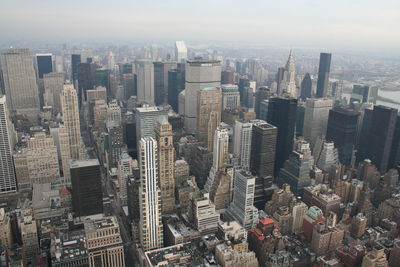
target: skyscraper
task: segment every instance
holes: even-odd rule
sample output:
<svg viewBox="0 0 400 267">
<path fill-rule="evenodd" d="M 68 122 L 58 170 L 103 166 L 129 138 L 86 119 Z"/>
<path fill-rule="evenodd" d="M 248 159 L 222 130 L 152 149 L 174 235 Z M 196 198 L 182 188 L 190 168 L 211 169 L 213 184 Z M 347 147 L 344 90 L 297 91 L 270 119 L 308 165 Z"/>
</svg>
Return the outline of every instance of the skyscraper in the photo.
<svg viewBox="0 0 400 267">
<path fill-rule="evenodd" d="M 155 139 L 157 140 L 158 152 L 158 162 L 159 180 L 161 195 L 162 213 L 167 213 L 172 212 L 175 208 L 175 189 L 174 170 L 175 150 L 173 144 L 173 136 L 172 127 L 165 117 L 158 121 L 155 128 Z"/>
<path fill-rule="evenodd" d="M 274 172 L 276 156 L 275 156 L 277 145 L 277 135 L 279 131 L 276 127 L 264 121 L 252 121 L 251 149 L 250 170 L 255 174 L 261 178 L 274 175 Z"/>
<path fill-rule="evenodd" d="M 139 156 L 140 176 L 141 181 L 139 198 L 140 206 L 140 242 L 144 251 L 146 251 L 163 247 L 163 227 L 161 219 L 161 204 L 159 182 L 158 158 L 157 143 L 152 137 L 145 137 L 140 140 L 139 144 L 140 158 Z"/>
<path fill-rule="evenodd" d="M 371 123 L 368 132 L 362 134 L 368 134 L 368 139 L 367 156 L 377 167 L 381 173 L 385 173 L 388 169 L 389 161 L 390 154 L 393 141 L 398 111 L 395 109 L 384 106 L 378 105 L 380 106 L 374 106 Z"/>
<path fill-rule="evenodd" d="M 378 95 L 378 88 L 376 87 L 371 87 L 367 85 L 353 85 L 353 90 L 350 99 L 350 103 L 354 102 L 365 103 L 374 103 L 375 105 Z"/>
<path fill-rule="evenodd" d="M 11 114 L 15 113 L 25 115 L 35 123 L 40 110 L 39 93 L 38 87 L 36 81 L 36 77 L 34 69 L 32 57 L 28 49 L 19 49 L 13 48 L 2 54 L 0 59 L 3 78 L 4 91 L 7 97 L 8 110 Z"/>
<path fill-rule="evenodd" d="M 229 84 L 223 84 L 221 85 L 222 95 L 222 110 L 229 109 L 234 109 L 240 106 L 240 94 L 237 85 Z"/>
<path fill-rule="evenodd" d="M 73 84 L 78 78 L 77 70 L 78 68 L 78 64 L 82 63 L 81 62 L 81 55 L 79 54 L 72 54 L 71 57 L 71 79 Z"/>
<path fill-rule="evenodd" d="M 345 109 L 337 107 L 329 111 L 329 116 L 327 128 L 326 140 L 334 142 L 335 146 L 338 150 L 340 162 L 345 165 L 350 165 L 356 140 L 357 132 L 357 127 L 358 123 L 359 113 L 353 110 Z"/>
<path fill-rule="evenodd" d="M 12 155 L 13 148 L 12 148 L 10 123 L 9 122 L 9 116 L 7 108 L 6 97 L 5 95 L 0 95 L 0 193 L 15 192 L 17 189 L 17 184 L 15 175 L 14 171 L 14 167 Z"/>
<path fill-rule="evenodd" d="M 267 122 L 277 127 L 278 129 L 276 148 L 275 166 L 274 170 L 275 176 L 277 174 L 287 158 L 288 158 L 293 149 L 293 143 L 295 127 L 297 111 L 297 99 L 293 98 L 281 97 L 277 97 L 273 98 L 270 98 L 268 106 Z"/>
<path fill-rule="evenodd" d="M 286 93 L 295 98 L 297 98 L 297 90 L 295 82 L 295 60 L 291 50 L 287 61 L 285 70 L 286 72 L 285 91 Z"/>
<path fill-rule="evenodd" d="M 305 101 L 307 98 L 311 98 L 312 94 L 312 81 L 309 73 L 306 73 L 301 83 L 301 92 L 300 96 L 301 100 Z"/>
<path fill-rule="evenodd" d="M 135 109 L 136 121 L 136 135 L 137 141 L 144 137 L 155 137 L 154 133 L 155 125 L 156 127 L 156 122 L 164 117 L 167 118 L 168 114 L 168 111 L 160 107 L 155 107 L 146 106 L 138 108 Z"/>
<path fill-rule="evenodd" d="M 233 221 L 237 221 L 247 230 L 253 228 L 258 221 L 258 210 L 254 207 L 254 203 L 255 185 L 256 177 L 250 174 L 252 173 L 241 170 L 236 170 L 235 175 L 235 179 L 233 193 L 233 199 L 228 209 L 224 215 L 228 220 Z"/>
<path fill-rule="evenodd" d="M 237 120 L 236 119 L 234 129 L 234 153 L 235 157 L 239 158 L 239 164 L 242 169 L 248 171 L 250 168 L 251 146 L 252 146 L 252 128 L 253 124 L 251 121 Z"/>
<path fill-rule="evenodd" d="M 325 136 L 326 133 L 327 123 L 329 115 L 329 111 L 333 106 L 333 100 L 328 98 L 324 99 L 316 99 L 307 99 L 306 101 L 305 114 L 303 128 L 303 135 L 305 139 L 309 142 L 313 149 L 317 136 Z"/>
<path fill-rule="evenodd" d="M 189 133 L 196 133 L 197 117 L 197 93 L 200 89 L 208 87 L 220 87 L 221 71 L 221 61 L 192 60 L 186 62 L 185 80 L 185 111 L 184 113 L 185 119 L 184 123 L 186 131 Z"/>
<path fill-rule="evenodd" d="M 148 60 L 139 60 L 136 62 L 137 82 L 137 92 L 138 102 L 146 103 L 150 105 L 155 105 L 154 80 L 154 66 L 152 61 Z"/>
<path fill-rule="evenodd" d="M 188 59 L 188 55 L 187 48 L 184 42 L 182 41 L 176 41 L 175 44 L 175 61 L 179 63 Z"/>
<path fill-rule="evenodd" d="M 172 107 L 175 112 L 178 112 L 178 96 L 181 91 L 184 90 L 184 76 L 183 72 L 179 69 L 172 69 L 168 71 L 168 104 Z"/>
<path fill-rule="evenodd" d="M 206 145 L 210 152 L 213 148 L 213 139 L 215 131 L 221 121 L 221 89 L 212 87 L 199 89 L 197 96 L 197 116 L 198 114 L 197 123 L 197 128 L 198 138 L 201 142 L 205 142 Z"/>
<path fill-rule="evenodd" d="M 103 198 L 101 180 L 101 175 L 99 161 L 96 159 L 92 159 L 88 160 L 81 160 L 71 161 L 70 167 L 70 171 L 72 186 L 72 205 L 75 217 L 87 216 L 92 215 L 103 213 L 103 209 L 102 200 Z"/>
<path fill-rule="evenodd" d="M 322 98 L 327 97 L 329 82 L 329 78 L 331 62 L 331 54 L 329 53 L 321 53 L 320 56 L 319 67 L 317 85 L 316 97 L 318 98 Z"/>
<path fill-rule="evenodd" d="M 68 132 L 69 138 L 69 142 L 71 159 L 75 160 L 80 159 L 80 153 L 82 144 L 81 140 L 81 136 L 79 115 L 78 100 L 77 93 L 72 84 L 64 84 L 61 97 L 62 112 L 64 124 Z"/>
<path fill-rule="evenodd" d="M 43 75 L 44 90 L 45 90 L 44 102 L 46 106 L 52 106 L 53 112 L 54 114 L 58 114 L 61 110 L 61 102 L 60 98 L 63 88 L 65 80 L 65 73 L 61 73 L 51 72 L 53 73 L 48 73 Z"/>
<path fill-rule="evenodd" d="M 50 73 L 53 72 L 52 56 L 53 55 L 49 53 L 47 54 L 36 54 L 36 58 L 38 77 L 40 79 L 42 79 L 44 74 Z"/>
</svg>

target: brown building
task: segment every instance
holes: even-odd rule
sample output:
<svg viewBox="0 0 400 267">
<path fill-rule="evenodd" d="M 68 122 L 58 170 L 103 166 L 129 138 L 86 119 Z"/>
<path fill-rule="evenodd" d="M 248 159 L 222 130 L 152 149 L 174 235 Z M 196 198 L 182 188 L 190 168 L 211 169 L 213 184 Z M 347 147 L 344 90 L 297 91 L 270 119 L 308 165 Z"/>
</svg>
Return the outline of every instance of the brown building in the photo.
<svg viewBox="0 0 400 267">
<path fill-rule="evenodd" d="M 157 122 L 155 129 L 155 137 L 157 141 L 158 153 L 158 161 L 159 181 L 161 193 L 162 213 L 168 213 L 174 211 L 175 207 L 175 185 L 174 172 L 175 154 L 175 150 L 173 144 L 173 137 L 172 126 L 166 120 Z"/>
<path fill-rule="evenodd" d="M 367 218 L 361 213 L 358 214 L 353 218 L 351 226 L 350 233 L 353 238 L 360 238 L 365 232 L 367 225 Z"/>
<path fill-rule="evenodd" d="M 337 227 L 329 227 L 325 222 L 320 222 L 314 226 L 312 238 L 311 243 L 311 249 L 315 252 L 317 256 L 323 255 L 327 253 L 332 252 L 339 246 L 341 245 L 344 237 L 344 232 L 341 228 Z"/>
<path fill-rule="evenodd" d="M 344 267 L 349 267 L 360 266 L 360 263 L 361 264 L 366 251 L 364 246 L 354 243 L 350 243 L 346 246 L 341 246 L 336 249 L 336 255 L 340 260 L 343 264 Z"/>
</svg>

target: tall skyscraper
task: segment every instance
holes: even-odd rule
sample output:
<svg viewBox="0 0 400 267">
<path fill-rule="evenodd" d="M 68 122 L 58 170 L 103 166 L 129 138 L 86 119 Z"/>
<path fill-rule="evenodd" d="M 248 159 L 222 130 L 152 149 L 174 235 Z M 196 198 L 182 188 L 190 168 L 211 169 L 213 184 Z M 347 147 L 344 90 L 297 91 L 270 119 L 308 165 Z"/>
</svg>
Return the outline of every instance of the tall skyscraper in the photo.
<svg viewBox="0 0 400 267">
<path fill-rule="evenodd" d="M 45 93 L 44 98 L 44 102 L 46 106 L 52 106 L 53 112 L 55 114 L 57 114 L 61 112 L 61 102 L 60 98 L 63 88 L 65 80 L 65 73 L 59 73 L 51 72 L 53 73 L 48 73 L 43 75 L 43 80 Z"/>
<path fill-rule="evenodd" d="M 367 85 L 353 85 L 353 90 L 350 99 L 350 103 L 356 102 L 363 103 L 374 103 L 375 105 L 378 95 L 378 88 L 376 87 L 371 87 Z"/>
<path fill-rule="evenodd" d="M 250 168 L 251 146 L 252 146 L 252 128 L 253 124 L 251 121 L 237 120 L 236 119 L 234 129 L 234 153 L 235 157 L 239 158 L 240 167 L 244 170 L 248 171 Z"/>
<path fill-rule="evenodd" d="M 333 106 L 333 99 L 316 99 L 307 99 L 306 101 L 305 114 L 303 128 L 303 135 L 305 139 L 309 142 L 313 149 L 317 136 L 325 136 L 326 133 L 327 123 L 329 115 L 329 110 L 331 110 Z"/>
<path fill-rule="evenodd" d="M 69 139 L 70 153 L 71 159 L 75 160 L 80 159 L 80 153 L 82 145 L 81 139 L 81 135 L 79 115 L 78 100 L 77 93 L 75 89 L 72 84 L 64 84 L 61 97 L 61 102 L 63 119 L 64 125 L 68 132 Z"/>
<path fill-rule="evenodd" d="M 368 134 L 367 158 L 371 160 L 377 167 L 381 173 L 385 173 L 388 170 L 390 154 L 393 141 L 398 111 L 395 109 L 384 106 L 378 105 L 380 106 L 374 106 L 371 123 L 368 132 L 363 134 Z"/>
<path fill-rule="evenodd" d="M 71 79 L 73 84 L 78 78 L 78 64 L 82 63 L 81 62 L 81 55 L 79 54 L 72 54 L 71 57 Z"/>
<path fill-rule="evenodd" d="M 173 144 L 173 136 L 172 127 L 165 117 L 163 119 L 158 121 L 155 128 L 155 139 L 157 140 L 158 150 L 158 162 L 159 180 L 161 195 L 162 213 L 167 213 L 171 212 L 175 210 L 175 187 L 174 172 L 175 150 Z"/>
<path fill-rule="evenodd" d="M 290 51 L 289 57 L 287 61 L 285 69 L 286 73 L 285 89 L 284 91 L 291 96 L 295 98 L 297 98 L 297 90 L 295 82 L 295 60 L 293 54 L 292 56 L 292 51 Z"/>
<path fill-rule="evenodd" d="M 187 48 L 184 42 L 182 41 L 176 41 L 175 44 L 175 61 L 179 63 L 184 61 L 188 59 L 188 53 Z"/>
<path fill-rule="evenodd" d="M 300 96 L 301 100 L 305 101 L 307 98 L 311 98 L 312 94 L 312 81 L 309 73 L 306 73 L 301 83 L 301 84 L 300 88 L 301 92 Z"/>
<path fill-rule="evenodd" d="M 235 179 L 233 193 L 233 199 L 228 209 L 224 215 L 228 220 L 232 221 L 236 221 L 240 223 L 247 231 L 253 228 L 258 221 L 258 210 L 254 207 L 254 203 L 255 185 L 256 177 L 250 174 L 252 173 L 241 170 L 236 170 L 235 175 Z"/>
<path fill-rule="evenodd" d="M 108 148 L 107 146 L 108 154 L 108 168 L 110 169 L 116 167 L 117 167 L 118 161 L 120 157 L 122 152 L 126 146 L 123 140 L 123 130 L 122 125 L 118 121 L 112 120 L 108 120 L 106 123 L 106 129 L 108 136 Z"/>
<path fill-rule="evenodd" d="M 198 91 L 197 98 L 197 116 L 198 114 L 197 123 L 197 128 L 198 138 L 201 142 L 205 142 L 206 145 L 210 152 L 213 148 L 213 139 L 215 131 L 221 121 L 221 90 L 218 88 L 211 87 L 209 88 L 203 88 Z"/>
<path fill-rule="evenodd" d="M 92 215 L 99 214 L 103 213 L 103 209 L 102 200 L 103 198 L 101 180 L 101 175 L 99 161 L 96 159 L 91 159 L 89 160 L 81 160 L 71 161 L 70 167 L 70 171 L 72 186 L 72 205 L 75 217 L 87 216 Z"/>
<path fill-rule="evenodd" d="M 93 89 L 93 88 L 95 84 L 95 70 L 101 67 L 97 64 L 84 62 L 85 63 L 79 63 L 77 67 L 77 71 L 78 91 L 78 97 L 79 103 L 82 103 L 82 101 L 86 100 L 86 91 L 89 90 Z"/>
<path fill-rule="evenodd" d="M 5 95 L 0 95 L 0 193 L 16 192 L 17 188 L 17 184 L 15 175 L 14 171 L 14 167 L 12 155 L 13 147 L 12 149 L 10 122 Z"/>
<path fill-rule="evenodd" d="M 322 98 L 327 97 L 329 83 L 329 79 L 331 62 L 331 54 L 329 53 L 321 53 L 320 56 L 319 67 L 317 85 L 316 97 L 318 98 Z"/>
<path fill-rule="evenodd" d="M 172 107 L 175 112 L 178 112 L 178 96 L 181 91 L 184 90 L 184 73 L 179 69 L 172 69 L 168 71 L 168 104 Z"/>
<path fill-rule="evenodd" d="M 0 59 L 3 78 L 4 91 L 7 97 L 8 110 L 11 114 L 15 113 L 25 115 L 33 122 L 37 122 L 37 116 L 40 110 L 39 93 L 38 87 L 36 81 L 36 77 L 32 57 L 28 49 L 19 49 L 13 48 L 2 54 Z"/>
<path fill-rule="evenodd" d="M 48 53 L 46 54 L 36 54 L 36 60 L 38 76 L 39 79 L 42 79 L 44 74 L 50 73 L 53 72 L 52 55 L 53 54 Z"/>
<path fill-rule="evenodd" d="M 223 84 L 221 85 L 222 97 L 222 110 L 229 109 L 234 109 L 240 106 L 240 94 L 237 85 L 229 84 Z"/>
<path fill-rule="evenodd" d="M 337 107 L 329 111 L 329 116 L 327 128 L 326 140 L 334 142 L 336 148 L 338 149 L 340 162 L 345 165 L 350 165 L 356 140 L 357 134 L 357 127 L 358 123 L 359 113 L 353 110 L 345 109 Z"/>
<path fill-rule="evenodd" d="M 152 61 L 148 60 L 139 60 L 136 62 L 137 82 L 137 92 L 138 102 L 146 103 L 150 105 L 155 105 L 154 79 L 154 66 Z"/>
<path fill-rule="evenodd" d="M 154 132 L 154 131 L 157 121 L 163 118 L 167 118 L 168 114 L 168 111 L 163 109 L 162 107 L 155 107 L 146 106 L 138 108 L 135 109 L 136 121 L 136 138 L 138 142 L 141 138 L 148 137 L 155 137 Z"/>
<path fill-rule="evenodd" d="M 122 152 L 118 162 L 118 174 L 117 174 L 119 185 L 119 198 L 122 206 L 126 206 L 128 201 L 128 195 L 127 197 L 128 191 L 127 186 L 128 180 L 131 176 L 132 179 L 133 171 L 132 169 L 133 167 L 133 161 L 131 157 L 126 152 Z"/>
<path fill-rule="evenodd" d="M 154 62 L 154 87 L 155 101 L 155 105 L 161 105 L 167 101 L 168 93 L 168 72 L 173 69 L 177 69 L 177 64 L 174 62 Z"/>
<path fill-rule="evenodd" d="M 140 140 L 139 144 L 140 158 L 139 156 L 140 176 L 141 181 L 139 198 L 140 206 L 140 242 L 144 251 L 160 248 L 163 246 L 163 227 L 161 219 L 161 204 L 159 183 L 158 156 L 157 142 L 151 137 L 145 137 Z"/>
<path fill-rule="evenodd" d="M 195 133 L 196 131 L 197 120 L 198 116 L 197 111 L 197 93 L 200 89 L 208 87 L 220 87 L 221 71 L 221 61 L 192 60 L 186 62 L 185 80 L 185 110 L 184 114 L 185 118 L 184 124 L 185 128 L 188 133 Z"/>
<path fill-rule="evenodd" d="M 276 157 L 275 155 L 277 146 L 277 135 L 279 131 L 276 127 L 264 121 L 253 121 L 251 140 L 251 151 L 250 168 L 253 173 L 260 177 L 274 176 L 275 161 Z"/>
<path fill-rule="evenodd" d="M 278 129 L 276 148 L 275 166 L 274 171 L 276 176 L 283 165 L 285 161 L 289 156 L 293 149 L 293 143 L 297 112 L 297 99 L 293 98 L 281 97 L 276 97 L 274 98 L 270 98 L 268 106 L 267 122 L 277 127 Z"/>
</svg>

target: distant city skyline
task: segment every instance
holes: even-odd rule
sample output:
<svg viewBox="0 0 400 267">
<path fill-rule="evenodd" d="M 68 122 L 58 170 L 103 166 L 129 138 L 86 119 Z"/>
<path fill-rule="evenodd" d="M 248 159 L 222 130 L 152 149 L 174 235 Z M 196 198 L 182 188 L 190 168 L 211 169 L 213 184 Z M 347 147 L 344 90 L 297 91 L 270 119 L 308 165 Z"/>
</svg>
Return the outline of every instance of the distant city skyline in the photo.
<svg viewBox="0 0 400 267">
<path fill-rule="evenodd" d="M 62 41 L 83 40 L 97 40 L 140 41 L 145 40 L 156 42 L 174 40 L 188 40 L 194 42 L 204 41 L 209 42 L 262 43 L 277 45 L 336 48 L 352 48 L 384 50 L 400 47 L 400 32 L 396 29 L 400 28 L 400 2 L 395 0 L 385 0 L 377 2 L 370 0 L 365 1 L 357 0 L 348 1 L 340 0 L 331 2 L 312 0 L 290 1 L 266 1 L 252 0 L 241 4 L 226 0 L 214 1 L 207 0 L 199 2 L 178 0 L 170 1 L 155 0 L 146 2 L 121 0 L 113 1 L 111 5 L 106 1 L 83 1 L 71 0 L 63 6 L 58 2 L 43 0 L 39 2 L 23 0 L 19 1 L 4 0 L 1 5 L 0 30 L 3 39 L 20 40 Z"/>
</svg>

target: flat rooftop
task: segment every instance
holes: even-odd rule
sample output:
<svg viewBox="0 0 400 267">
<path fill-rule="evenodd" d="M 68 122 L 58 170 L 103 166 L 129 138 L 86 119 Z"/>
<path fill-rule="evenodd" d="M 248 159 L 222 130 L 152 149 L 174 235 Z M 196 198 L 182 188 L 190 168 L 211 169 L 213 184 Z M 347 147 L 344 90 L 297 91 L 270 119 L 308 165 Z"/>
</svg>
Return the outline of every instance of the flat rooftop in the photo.
<svg viewBox="0 0 400 267">
<path fill-rule="evenodd" d="M 100 165 L 98 159 L 87 159 L 85 160 L 75 160 L 71 161 L 70 166 L 71 169 L 74 168 L 88 167 L 93 166 L 98 166 Z"/>
</svg>

